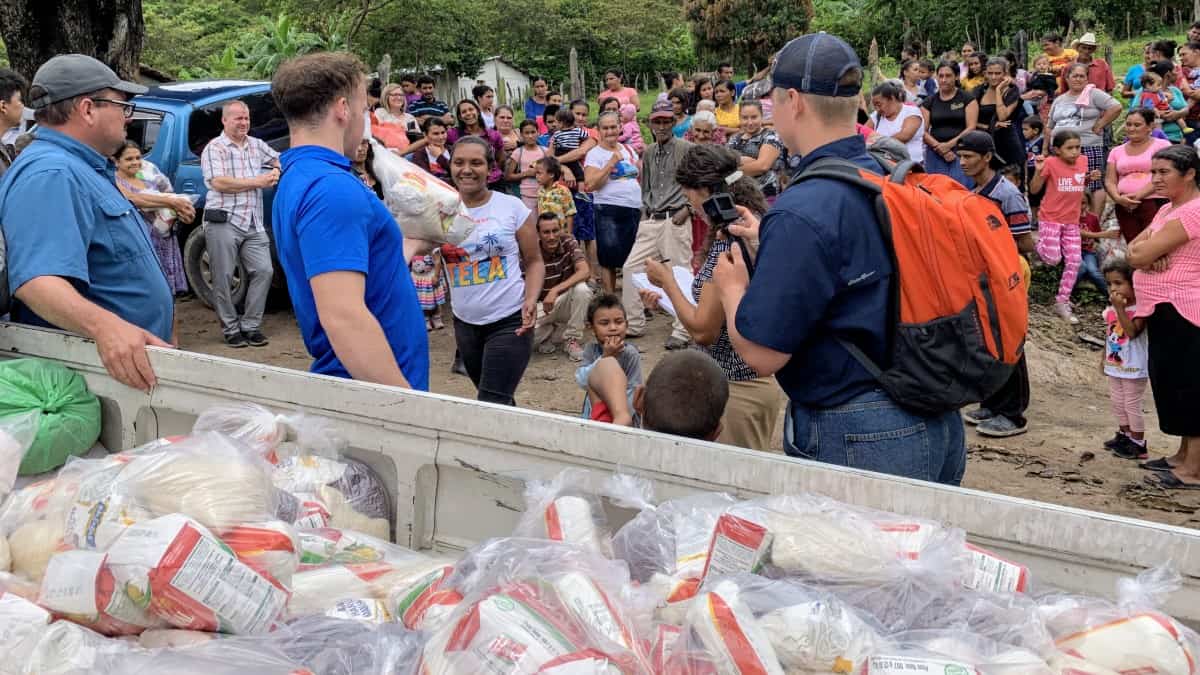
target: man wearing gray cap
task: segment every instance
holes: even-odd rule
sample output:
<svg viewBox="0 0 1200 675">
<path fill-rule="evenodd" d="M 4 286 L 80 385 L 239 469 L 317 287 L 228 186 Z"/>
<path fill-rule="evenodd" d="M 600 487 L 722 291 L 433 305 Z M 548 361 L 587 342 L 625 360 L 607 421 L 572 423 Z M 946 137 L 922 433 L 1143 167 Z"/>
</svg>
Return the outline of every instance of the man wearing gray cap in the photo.
<svg viewBox="0 0 1200 675">
<path fill-rule="evenodd" d="M 104 64 L 86 55 L 73 54 L 54 57 L 37 70 L 29 91 L 29 105 L 35 109 L 36 139 L 19 156 L 0 183 L 0 222 L 7 245 L 8 280 L 15 297 L 11 318 L 18 322 L 60 328 L 92 338 L 108 373 L 124 384 L 147 392 L 156 382 L 145 349 L 146 345 L 170 347 L 174 323 L 172 294 L 149 239 L 142 217 L 115 186 L 115 165 L 110 158 L 126 139 L 125 127 L 135 108 L 126 98 L 147 91 L 146 87 L 122 80 Z"/>
<path fill-rule="evenodd" d="M 872 193 L 842 180 L 816 177 L 791 183 L 760 223 L 729 227 L 735 235 L 762 236 L 752 280 L 738 250 L 721 259 L 714 274 L 734 348 L 744 361 L 762 375 L 774 374 L 789 398 L 783 446 L 788 455 L 925 480 L 958 484 L 965 468 L 964 427 L 957 410 L 927 417 L 908 411 L 884 391 L 863 362 L 889 363 L 890 303 L 897 284 L 890 251 L 882 236 Z M 864 72 L 856 54 L 844 41 L 823 32 L 792 39 L 778 54 L 771 74 L 775 129 L 791 153 L 802 156 L 796 170 L 801 173 L 823 158 L 840 159 L 869 172 L 882 173 L 855 127 Z"/>
</svg>

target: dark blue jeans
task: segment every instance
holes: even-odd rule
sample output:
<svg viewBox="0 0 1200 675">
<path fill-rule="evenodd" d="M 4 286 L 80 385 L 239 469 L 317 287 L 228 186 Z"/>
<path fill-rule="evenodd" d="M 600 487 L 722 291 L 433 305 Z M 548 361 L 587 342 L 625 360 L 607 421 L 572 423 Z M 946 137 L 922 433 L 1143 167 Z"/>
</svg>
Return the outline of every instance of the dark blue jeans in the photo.
<svg viewBox="0 0 1200 675">
<path fill-rule="evenodd" d="M 490 324 L 482 325 L 468 324 L 455 317 L 454 324 L 456 342 L 469 376 L 477 389 L 477 400 L 515 406 L 514 394 L 531 357 L 533 345 L 533 330 L 518 336 L 515 331 L 523 324 L 520 311 Z"/>
<path fill-rule="evenodd" d="M 1109 292 L 1106 281 L 1100 267 L 1097 254 L 1093 251 L 1082 251 L 1082 262 L 1076 280 L 1076 286 L 1078 286 L 1078 282 L 1086 278 L 1091 280 L 1098 290 L 1107 298 Z"/>
<path fill-rule="evenodd" d="M 957 409 L 936 417 L 922 417 L 902 409 L 881 390 L 874 390 L 860 395 L 837 407 L 817 409 L 789 404 L 784 430 L 784 450 L 790 456 L 883 473 L 958 486 L 963 476 L 966 462 L 965 431 Z"/>
</svg>

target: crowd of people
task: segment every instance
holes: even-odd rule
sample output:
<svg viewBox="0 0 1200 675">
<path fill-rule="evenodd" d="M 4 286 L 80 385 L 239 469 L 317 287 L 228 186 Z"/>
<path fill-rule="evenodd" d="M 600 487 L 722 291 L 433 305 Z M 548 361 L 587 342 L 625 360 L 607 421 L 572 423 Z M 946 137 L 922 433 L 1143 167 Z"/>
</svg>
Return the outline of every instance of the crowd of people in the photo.
<svg viewBox="0 0 1200 675">
<path fill-rule="evenodd" d="M 1056 34 L 1027 73 L 1011 54 L 988 57 L 969 42 L 934 63 L 916 47 L 904 51 L 899 77 L 865 92 L 864 71 L 852 48 L 829 34 L 803 35 L 773 55 L 770 65 L 742 82 L 728 63 L 691 79 L 663 73 L 664 90 L 646 107 L 619 70 L 605 72 L 605 88 L 593 100 L 563 100 L 542 77 L 520 109 L 497 104 L 494 91 L 485 84 L 452 106 L 438 99 L 429 76 L 371 82 L 354 56 L 312 53 L 282 64 L 271 81 L 273 94 L 291 132 L 291 148 L 281 155 L 248 134 L 250 110 L 233 102 L 222 111 L 223 131 L 200 156 L 208 192 L 203 213 L 219 324 L 229 347 L 266 346 L 261 314 L 273 273 L 262 192 L 276 187 L 270 225 L 312 371 L 422 390 L 429 387 L 428 333 L 452 325 L 458 356 L 455 369 L 470 378 L 481 401 L 510 405 L 534 352 L 561 352 L 576 363 L 582 416 L 609 423 L 644 424 L 641 352 L 635 343 L 660 307 L 675 314 L 665 347 L 703 356 L 723 384 L 661 405 L 720 411 L 720 423 L 675 432 L 753 449 L 770 449 L 780 408 L 785 408 L 784 452 L 809 459 L 958 484 L 965 468 L 965 421 L 989 436 L 1012 436 L 1027 431 L 1030 384 L 1024 356 L 977 410 L 919 411 L 881 386 L 877 367 L 890 361 L 892 304 L 899 272 L 878 227 L 876 204 L 862 189 L 827 177 L 803 177 L 810 168 L 835 158 L 877 175 L 904 161 L 947 175 L 1004 215 L 1029 283 L 1029 263 L 1063 266 L 1055 309 L 1065 321 L 1076 322 L 1070 297 L 1079 278 L 1088 278 L 1111 299 L 1103 364 L 1118 430 L 1106 445 L 1122 458 L 1149 459 L 1142 409 L 1150 385 L 1163 432 L 1183 438 L 1176 454 L 1145 463 L 1167 488 L 1200 488 L 1200 433 L 1192 409 L 1200 380 L 1200 159 L 1189 142 L 1200 134 L 1200 25 L 1174 64 L 1176 45 L 1160 41 L 1116 94 L 1128 101 L 1123 144 L 1114 143 L 1113 124 L 1124 108 L 1116 97 L 1113 73 L 1089 32 L 1067 47 Z M 40 126 L 28 150 L 0 150 L 0 212 L 16 321 L 55 326 L 95 338 L 102 360 L 117 380 L 148 390 L 155 383 L 144 345 L 173 345 L 173 295 L 187 291 L 169 221 L 198 215 L 191 199 L 171 193 L 169 182 L 124 137 L 130 98 L 146 89 L 121 80 L 100 62 L 78 55 L 55 57 L 38 71 L 30 88 L 15 74 L 0 70 L 0 114 L 7 123 L 27 98 Z M 459 246 L 405 240 L 372 169 L 378 152 L 394 153 L 455 187 L 476 228 Z M 232 270 L 240 266 L 245 300 L 235 303 Z M 47 231 L 46 209 L 57 209 L 61 230 Z"/>
</svg>

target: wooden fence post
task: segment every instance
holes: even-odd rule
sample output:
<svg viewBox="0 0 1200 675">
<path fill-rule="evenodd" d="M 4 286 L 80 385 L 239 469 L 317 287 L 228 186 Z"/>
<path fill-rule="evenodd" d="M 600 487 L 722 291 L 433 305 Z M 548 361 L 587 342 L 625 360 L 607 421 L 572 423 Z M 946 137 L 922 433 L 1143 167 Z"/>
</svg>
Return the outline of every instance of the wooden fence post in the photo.
<svg viewBox="0 0 1200 675">
<path fill-rule="evenodd" d="M 391 62 L 390 54 L 385 54 L 378 65 L 377 69 L 380 80 L 384 85 L 388 84 L 390 80 Z"/>
<path fill-rule="evenodd" d="M 572 47 L 569 53 L 569 71 L 570 83 L 571 101 L 581 97 L 583 87 L 581 74 L 579 70 L 577 52 L 576 48 Z"/>
<path fill-rule="evenodd" d="M 1012 45 L 1018 64 L 1019 68 L 1028 68 L 1028 33 L 1024 30 L 1019 30 L 1013 37 Z"/>
</svg>

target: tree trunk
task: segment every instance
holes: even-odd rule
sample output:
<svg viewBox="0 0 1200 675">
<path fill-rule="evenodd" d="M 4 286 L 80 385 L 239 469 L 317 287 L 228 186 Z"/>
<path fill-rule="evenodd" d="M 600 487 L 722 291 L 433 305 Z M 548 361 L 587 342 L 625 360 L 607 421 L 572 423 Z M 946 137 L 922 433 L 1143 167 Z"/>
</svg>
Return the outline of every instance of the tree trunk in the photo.
<svg viewBox="0 0 1200 675">
<path fill-rule="evenodd" d="M 124 79 L 137 78 L 145 31 L 141 0 L 56 0 L 50 3 L 43 0 L 4 0 L 0 5 L 0 36 L 6 45 L 11 67 L 30 80 L 43 63 L 58 54 L 80 53 L 92 56 L 106 63 Z"/>
</svg>

